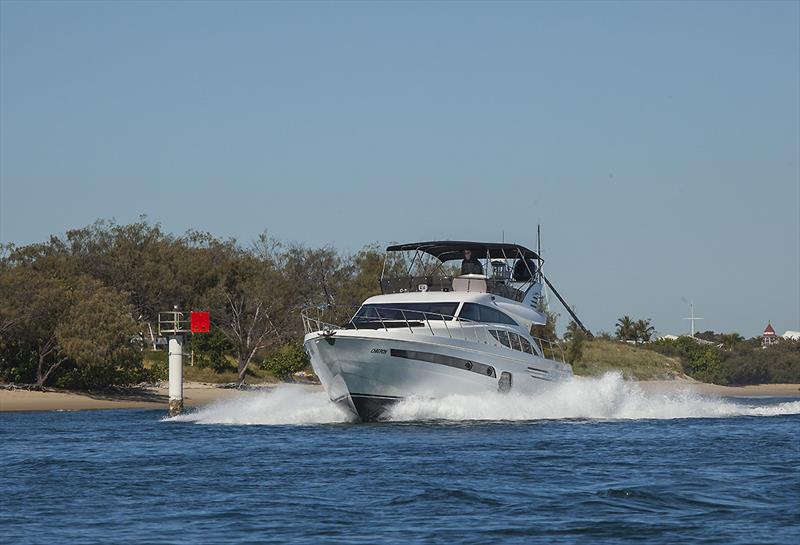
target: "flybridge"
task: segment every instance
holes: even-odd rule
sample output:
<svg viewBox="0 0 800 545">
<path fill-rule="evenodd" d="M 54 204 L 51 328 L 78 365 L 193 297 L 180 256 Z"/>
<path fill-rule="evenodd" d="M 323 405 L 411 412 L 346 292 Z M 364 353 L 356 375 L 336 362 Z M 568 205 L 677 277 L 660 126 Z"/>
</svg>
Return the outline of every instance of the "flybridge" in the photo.
<svg viewBox="0 0 800 545">
<path fill-rule="evenodd" d="M 388 294 L 418 291 L 423 292 L 439 292 L 460 291 L 490 293 L 521 303 L 530 289 L 540 281 L 539 275 L 542 259 L 536 252 L 517 244 L 475 242 L 471 241 L 428 241 L 389 246 L 381 279 L 382 294 Z M 449 263 L 462 260 L 460 270 Z"/>
<path fill-rule="evenodd" d="M 540 253 L 515 243 L 491 243 L 468 241 L 425 241 L 388 246 L 380 282 L 382 293 L 387 294 L 414 292 L 464 292 L 487 293 L 538 309 L 545 284 L 550 289 L 573 319 L 586 333 L 591 334 L 542 271 L 543 260 Z M 461 259 L 461 269 L 451 263 Z"/>
<path fill-rule="evenodd" d="M 507 243 L 490 243 L 463 241 L 428 241 L 389 246 L 385 251 L 390 252 L 419 251 L 434 256 L 442 262 L 462 259 L 464 250 L 468 250 L 481 258 L 504 259 L 513 259 L 517 258 L 532 259 L 541 262 L 541 257 L 535 252 L 517 244 Z"/>
</svg>

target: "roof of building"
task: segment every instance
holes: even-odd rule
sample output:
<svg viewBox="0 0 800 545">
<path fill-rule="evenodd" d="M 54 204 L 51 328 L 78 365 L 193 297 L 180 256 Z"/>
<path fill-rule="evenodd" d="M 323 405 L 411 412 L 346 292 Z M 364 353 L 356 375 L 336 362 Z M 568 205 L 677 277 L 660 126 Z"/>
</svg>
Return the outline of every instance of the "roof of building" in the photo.
<svg viewBox="0 0 800 545">
<path fill-rule="evenodd" d="M 769 322 L 764 331 L 763 336 L 776 336 L 776 333 L 770 323 Z"/>
<path fill-rule="evenodd" d="M 528 259 L 540 259 L 537 253 L 521 245 L 509 243 L 490 243 L 466 241 L 428 241 L 403 244 L 390 246 L 385 249 L 389 252 L 396 251 L 420 251 L 434 256 L 443 262 L 462 259 L 464 250 L 470 250 L 477 259 L 486 257 L 504 259 L 506 258 L 513 259 L 521 256 Z"/>
<path fill-rule="evenodd" d="M 788 330 L 781 336 L 785 339 L 796 340 L 800 340 L 800 331 L 794 331 Z"/>
</svg>

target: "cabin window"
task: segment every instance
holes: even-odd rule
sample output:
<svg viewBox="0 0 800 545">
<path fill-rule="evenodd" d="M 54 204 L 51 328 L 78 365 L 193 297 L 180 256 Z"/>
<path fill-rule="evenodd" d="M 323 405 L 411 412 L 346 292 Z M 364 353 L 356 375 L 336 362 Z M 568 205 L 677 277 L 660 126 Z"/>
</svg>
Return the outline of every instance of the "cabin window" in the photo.
<svg viewBox="0 0 800 545">
<path fill-rule="evenodd" d="M 509 348 L 511 348 L 511 343 L 509 338 L 509 334 L 507 331 L 499 330 L 501 331 L 496 331 L 498 340 L 505 346 Z"/>
<path fill-rule="evenodd" d="M 520 337 L 518 334 L 509 332 L 509 336 L 511 340 L 511 345 L 513 349 L 519 351 L 523 351 L 520 339 Z"/>
<path fill-rule="evenodd" d="M 489 333 L 497 340 L 506 347 L 529 354 L 535 354 L 534 350 L 531 344 L 524 336 L 511 332 L 500 330 L 489 330 Z"/>
<path fill-rule="evenodd" d="M 353 318 L 355 322 L 381 320 L 422 320 L 427 319 L 432 320 L 448 319 L 454 315 L 458 306 L 458 302 L 431 302 L 429 303 L 392 303 L 363 305 Z"/>
<path fill-rule="evenodd" d="M 511 325 L 517 325 L 517 323 L 507 315 L 500 311 L 487 306 L 474 303 L 464 303 L 459 315 L 460 318 L 477 322 L 506 324 Z"/>
</svg>

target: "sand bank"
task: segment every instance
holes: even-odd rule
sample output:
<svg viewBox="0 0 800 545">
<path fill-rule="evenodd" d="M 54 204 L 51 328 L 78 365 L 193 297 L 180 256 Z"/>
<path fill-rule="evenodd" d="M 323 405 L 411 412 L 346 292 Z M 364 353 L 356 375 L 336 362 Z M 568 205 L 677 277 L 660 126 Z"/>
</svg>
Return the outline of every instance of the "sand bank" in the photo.
<svg viewBox="0 0 800 545">
<path fill-rule="evenodd" d="M 727 397 L 793 397 L 800 398 L 800 384 L 768 384 L 741 386 L 723 386 L 693 381 L 675 380 L 673 381 L 646 381 L 637 383 L 646 391 L 656 393 L 687 389 L 700 394 Z"/>
<path fill-rule="evenodd" d="M 43 392 L 23 390 L 0 390 L 0 412 L 24 411 L 73 410 L 149 408 L 166 410 L 168 401 L 168 388 L 147 388 L 123 393 L 87 393 L 67 391 L 49 391 Z M 239 396 L 247 392 L 234 389 L 196 383 L 189 383 L 184 386 L 184 404 L 188 407 L 204 405 L 217 400 Z"/>
</svg>

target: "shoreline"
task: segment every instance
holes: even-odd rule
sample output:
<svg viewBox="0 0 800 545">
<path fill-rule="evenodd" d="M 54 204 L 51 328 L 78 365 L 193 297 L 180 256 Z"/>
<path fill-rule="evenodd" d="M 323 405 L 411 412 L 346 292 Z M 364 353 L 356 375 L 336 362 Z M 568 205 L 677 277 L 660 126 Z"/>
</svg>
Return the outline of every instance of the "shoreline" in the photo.
<svg viewBox="0 0 800 545">
<path fill-rule="evenodd" d="M 726 386 L 702 382 L 682 380 L 675 380 L 671 381 L 640 381 L 636 383 L 647 393 L 657 393 L 661 394 L 678 391 L 689 391 L 701 395 L 723 397 L 737 397 L 748 398 L 767 397 L 800 398 L 800 384 L 783 383 L 734 386 Z"/>
<path fill-rule="evenodd" d="M 21 389 L 13 390 L 0 390 L 0 413 L 13 412 L 64 411 L 122 409 L 168 409 L 168 387 L 148 387 L 139 389 L 132 389 L 128 392 L 83 392 L 63 390 L 49 390 L 44 392 Z M 184 406 L 188 408 L 201 406 L 223 399 L 228 399 L 257 391 L 253 389 L 245 390 L 221 387 L 212 384 L 196 383 L 185 383 L 184 388 Z M 267 390 L 273 386 L 259 387 Z"/>
<path fill-rule="evenodd" d="M 51 390 L 44 392 L 25 390 L 0 390 L 0 413 L 14 412 L 65 411 L 123 409 L 160 409 L 167 410 L 168 398 L 168 388 L 153 388 L 133 389 L 129 392 L 117 393 L 92 393 L 69 391 Z M 687 390 L 696 394 L 723 397 L 773 397 L 800 398 L 800 384 L 770 384 L 739 386 L 726 386 L 683 380 L 671 381 L 640 381 L 635 383 L 646 392 L 654 394 L 666 394 Z M 262 386 L 258 389 L 240 390 L 201 383 L 186 383 L 184 387 L 184 404 L 187 408 L 205 405 L 220 400 L 234 398 L 258 391 L 272 388 L 274 385 Z"/>
</svg>

